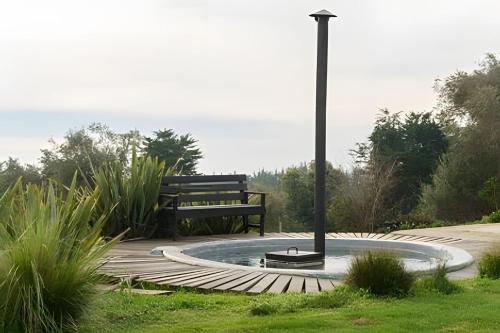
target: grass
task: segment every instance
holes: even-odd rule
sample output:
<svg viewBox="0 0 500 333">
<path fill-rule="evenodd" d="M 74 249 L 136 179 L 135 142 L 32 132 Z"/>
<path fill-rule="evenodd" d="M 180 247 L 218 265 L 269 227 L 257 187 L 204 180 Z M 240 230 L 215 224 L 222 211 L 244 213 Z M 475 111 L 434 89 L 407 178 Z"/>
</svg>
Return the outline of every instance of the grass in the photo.
<svg viewBox="0 0 500 333">
<path fill-rule="evenodd" d="M 374 294 L 382 296 L 402 296 L 407 294 L 411 287 L 414 281 L 413 275 L 406 271 L 404 264 L 392 253 L 383 251 L 369 252 L 356 256 L 351 262 L 347 272 L 346 283 L 351 286 L 367 290 Z"/>
<path fill-rule="evenodd" d="M 499 279 L 500 277 L 500 244 L 497 244 L 483 254 L 478 264 L 479 270 L 479 275 L 482 277 L 486 277 L 490 278 Z"/>
<path fill-rule="evenodd" d="M 0 197 L 0 324 L 0 332 L 51 332 L 72 329 L 91 301 L 95 290 L 94 286 L 101 278 L 97 271 L 99 265 L 98 261 L 117 240 L 105 244 L 101 236 L 102 227 L 105 222 L 104 215 L 94 221 L 93 214 L 99 191 L 83 192 L 76 189 L 76 175 L 70 187 L 64 190 L 51 184 L 43 188 L 30 184 L 24 190 L 20 180 Z"/>
<path fill-rule="evenodd" d="M 143 332 L 179 332 L 370 332 L 497 332 L 500 325 L 500 280 L 474 279 L 459 282 L 460 290 L 448 295 L 430 290 L 414 290 L 411 296 L 402 299 L 388 298 L 375 298 L 363 293 L 344 288 L 330 294 L 310 295 L 263 295 L 253 296 L 237 294 L 217 293 L 206 294 L 182 291 L 170 296 L 149 296 L 118 293 L 111 293 L 101 296 L 81 327 L 81 332 Z M 268 314 L 254 315 L 251 310 L 262 304 L 269 304 L 277 309 Z M 326 300 L 340 294 L 342 302 Z"/>
</svg>

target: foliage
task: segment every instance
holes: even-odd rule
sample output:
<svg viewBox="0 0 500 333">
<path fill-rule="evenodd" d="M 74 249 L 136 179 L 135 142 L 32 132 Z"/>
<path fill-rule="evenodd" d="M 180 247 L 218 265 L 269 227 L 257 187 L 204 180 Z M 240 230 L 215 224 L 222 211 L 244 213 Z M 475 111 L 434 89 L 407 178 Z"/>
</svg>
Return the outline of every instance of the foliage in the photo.
<svg viewBox="0 0 500 333">
<path fill-rule="evenodd" d="M 244 228 L 242 217 L 226 216 L 224 217 L 217 217 L 198 219 L 185 219 L 179 222 L 178 229 L 179 233 L 184 236 L 201 235 L 233 234 L 243 232 Z"/>
<path fill-rule="evenodd" d="M 158 226 L 156 218 L 159 211 L 158 200 L 162 177 L 166 174 L 174 174 L 174 169 L 166 168 L 164 163 L 153 157 L 145 156 L 138 157 L 134 148 L 133 149 L 130 168 L 128 171 L 118 160 L 95 171 L 93 181 L 102 192 L 97 202 L 96 211 L 98 215 L 109 214 L 108 222 L 104 229 L 104 233 L 109 236 L 115 236 L 128 230 L 125 236 L 129 238 L 138 237 L 147 237 L 153 235 Z"/>
<path fill-rule="evenodd" d="M 280 178 L 284 175 L 284 171 L 279 172 L 276 170 L 273 172 L 262 169 L 253 173 L 253 175 L 249 177 L 249 182 L 248 180 L 249 187 L 257 186 L 258 187 L 264 187 L 268 188 L 275 189 L 279 188 L 280 182 Z"/>
<path fill-rule="evenodd" d="M 357 167 L 348 175 L 338 191 L 338 195 L 334 197 L 328 208 L 327 216 L 328 230 L 345 231 L 367 231 L 371 232 L 382 231 L 385 226 L 385 222 L 394 215 L 391 209 L 387 207 L 386 203 L 388 195 L 393 184 L 393 179 L 394 167 L 387 168 L 377 164 L 369 164 L 363 168 Z"/>
<path fill-rule="evenodd" d="M 403 263 L 394 255 L 388 252 L 369 252 L 354 258 L 349 266 L 346 279 L 346 284 L 353 287 L 364 289 L 375 295 L 384 296 L 402 296 L 407 294 L 412 286 L 414 278 L 405 268 Z"/>
<path fill-rule="evenodd" d="M 420 113 L 410 112 L 403 119 L 401 113 L 390 114 L 388 110 L 384 109 L 376 121 L 375 126 L 369 138 L 369 143 L 358 145 L 358 150 L 354 152 L 358 160 L 366 163 L 369 167 L 383 169 L 393 168 L 393 183 L 386 198 L 389 209 L 395 208 L 400 214 L 408 214 L 418 203 L 421 191 L 421 184 L 430 183 L 432 175 L 439 161 L 440 156 L 446 151 L 448 143 L 440 125 L 433 119 L 431 113 Z"/>
<path fill-rule="evenodd" d="M 40 184 L 42 181 L 42 179 L 39 168 L 33 165 L 21 165 L 17 159 L 10 158 L 4 162 L 0 162 L 0 194 L 7 190 L 8 187 L 16 183 L 19 178 L 22 178 L 23 185 L 30 183 L 36 184 Z"/>
<path fill-rule="evenodd" d="M 455 283 L 449 280 L 446 275 L 447 273 L 446 263 L 440 263 L 430 277 L 423 278 L 418 280 L 415 286 L 415 289 L 422 289 L 428 292 L 436 291 L 440 293 L 448 295 L 456 292 L 460 290 L 460 287 Z"/>
<path fill-rule="evenodd" d="M 344 305 L 335 307 L 301 307 L 294 310 L 294 304 L 302 303 L 301 298 L 327 298 L 335 302 L 337 289 L 327 293 L 309 294 L 249 295 L 233 293 L 214 293 L 178 291 L 167 297 L 131 294 L 116 292 L 106 294 L 98 299 L 93 309 L 79 328 L 80 333 L 105 333 L 130 332 L 145 333 L 168 332 L 287 332 L 294 333 L 361 332 L 379 333 L 392 332 L 438 332 L 442 331 L 461 332 L 497 332 L 500 319 L 498 309 L 500 305 L 500 280 L 480 279 L 472 279 L 455 282 L 461 287 L 461 292 L 450 295 L 445 295 L 434 290 L 425 291 L 399 299 L 390 299 L 366 296 L 365 292 L 357 294 L 347 288 L 343 292 L 352 294 L 352 301 L 347 301 Z M 277 313 L 256 317 L 251 314 L 251 308 L 265 302 L 276 305 Z"/>
<path fill-rule="evenodd" d="M 282 189 L 285 194 L 286 208 L 288 217 L 304 226 L 304 230 L 311 230 L 313 225 L 314 199 L 314 160 L 308 164 L 303 164 L 297 167 L 291 167 L 286 170 L 281 178 L 280 183 Z M 331 163 L 327 162 L 325 179 L 326 181 L 326 200 L 328 204 L 339 192 L 342 184 L 345 180 L 345 173 L 341 170 L 334 168 Z"/>
<path fill-rule="evenodd" d="M 76 176 L 66 192 L 50 184 L 45 189 L 31 184 L 24 191 L 20 180 L 0 198 L 0 320 L 6 332 L 20 330 L 28 332 L 51 332 L 73 328 L 85 310 L 94 293 L 94 285 L 99 279 L 97 272 L 98 260 L 118 239 L 105 243 L 101 237 L 101 231 L 105 221 L 105 216 L 100 216 L 95 220 L 94 209 L 100 191 L 82 192 L 76 188 Z"/>
<path fill-rule="evenodd" d="M 127 164 L 132 145 L 137 145 L 139 138 L 139 134 L 136 130 L 121 134 L 114 133 L 106 125 L 95 123 L 86 128 L 75 131 L 71 130 L 67 132 L 62 143 L 57 143 L 53 140 L 48 141 L 52 143 L 52 149 L 41 149 L 42 157 L 40 158 L 42 173 L 43 177 L 54 179 L 66 185 L 70 184 L 73 177 L 76 171 L 80 172 L 78 183 L 83 185 L 86 179 L 91 179 L 95 169 L 117 161 L 123 165 Z"/>
<path fill-rule="evenodd" d="M 500 279 L 500 245 L 496 245 L 487 251 L 482 255 L 478 264 L 479 272 L 479 277 L 485 277 L 495 279 Z"/>
<path fill-rule="evenodd" d="M 498 211 L 500 206 L 500 179 L 496 177 L 490 177 L 485 181 L 483 186 L 479 193 L 479 196 L 490 204 L 491 207 Z"/>
<path fill-rule="evenodd" d="M 184 135 L 178 135 L 171 129 L 165 129 L 153 132 L 154 137 L 145 137 L 143 143 L 143 152 L 150 156 L 157 157 L 166 163 L 166 165 L 173 166 L 175 165 L 178 173 L 182 175 L 192 175 L 196 174 L 196 167 L 199 161 L 203 156 L 200 149 L 196 147 L 197 141 L 189 133 Z"/>
<path fill-rule="evenodd" d="M 443 158 L 434 175 L 432 185 L 426 186 L 423 192 L 423 202 L 429 211 L 435 214 L 437 218 L 455 221 L 464 221 L 476 219 L 496 208 L 489 199 L 485 200 L 479 194 L 491 177 L 500 178 L 500 115 L 500 62 L 492 55 L 488 55 L 479 69 L 470 73 L 458 72 L 450 76 L 443 82 L 438 82 L 437 89 L 440 95 L 440 114 L 441 122 L 446 125 L 446 131 L 450 139 L 450 148 Z"/>
</svg>

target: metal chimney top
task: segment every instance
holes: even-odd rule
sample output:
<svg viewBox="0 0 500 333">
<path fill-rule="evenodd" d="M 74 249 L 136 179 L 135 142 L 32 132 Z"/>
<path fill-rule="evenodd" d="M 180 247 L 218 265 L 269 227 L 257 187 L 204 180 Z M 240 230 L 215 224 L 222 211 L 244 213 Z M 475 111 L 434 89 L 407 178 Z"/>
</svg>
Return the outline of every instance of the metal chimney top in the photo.
<svg viewBox="0 0 500 333">
<path fill-rule="evenodd" d="M 333 17 L 337 17 L 337 16 L 328 11 L 323 9 L 323 10 L 317 12 L 309 15 L 310 17 L 314 17 L 316 21 L 321 17 L 326 17 L 328 18 Z"/>
</svg>

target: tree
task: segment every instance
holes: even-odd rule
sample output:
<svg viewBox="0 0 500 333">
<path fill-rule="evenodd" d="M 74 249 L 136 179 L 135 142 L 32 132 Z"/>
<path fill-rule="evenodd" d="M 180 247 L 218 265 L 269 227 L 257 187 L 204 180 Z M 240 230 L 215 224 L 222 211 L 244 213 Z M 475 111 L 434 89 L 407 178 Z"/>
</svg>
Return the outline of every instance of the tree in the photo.
<svg viewBox="0 0 500 333">
<path fill-rule="evenodd" d="M 486 181 L 492 177 L 500 178 L 500 110 L 500 62 L 492 55 L 488 55 L 478 70 L 468 73 L 460 71 L 450 76 L 443 82 L 438 82 L 436 87 L 440 98 L 439 103 L 440 117 L 446 126 L 446 131 L 450 139 L 450 148 L 448 152 L 443 158 L 433 178 L 432 185 L 426 187 L 423 193 L 423 206 L 439 218 L 448 220 L 461 221 L 479 218 L 483 215 L 491 212 L 492 207 L 490 202 L 479 194 Z"/>
<path fill-rule="evenodd" d="M 112 131 L 106 125 L 95 123 L 86 128 L 75 131 L 71 130 L 67 132 L 62 143 L 57 143 L 53 140 L 48 141 L 52 143 L 52 149 L 45 149 L 41 150 L 42 154 L 40 160 L 42 167 L 42 175 L 46 178 L 54 179 L 64 184 L 70 184 L 74 174 L 78 169 L 81 173 L 77 181 L 82 184 L 84 179 L 91 180 L 94 170 L 106 164 L 117 161 L 124 165 L 127 165 L 132 146 L 139 144 L 140 134 L 136 131 L 132 131 L 120 134 Z"/>
<path fill-rule="evenodd" d="M 308 164 L 303 164 L 297 167 L 292 167 L 288 168 L 280 179 L 280 185 L 285 193 L 286 203 L 286 210 L 291 218 L 304 226 L 307 231 L 312 229 L 314 218 L 314 169 L 315 171 L 314 160 Z M 340 190 L 342 184 L 345 180 L 345 174 L 340 170 L 333 167 L 331 163 L 327 162 L 326 167 L 326 197 L 327 205 Z"/>
<path fill-rule="evenodd" d="M 196 168 L 199 161 L 203 156 L 200 149 L 196 145 L 198 141 L 192 137 L 190 133 L 178 136 L 172 129 L 165 129 L 153 132 L 154 137 L 145 137 L 143 141 L 143 152 L 150 156 L 157 157 L 165 162 L 167 166 L 176 166 L 179 174 L 186 175 L 194 175 L 197 173 Z"/>
<path fill-rule="evenodd" d="M 448 144 L 446 137 L 439 123 L 433 119 L 431 113 L 416 113 L 412 112 L 403 117 L 401 113 L 390 114 L 388 110 L 384 109 L 376 122 L 374 129 L 369 137 L 369 143 L 360 145 L 356 153 L 357 159 L 374 170 L 378 170 L 375 174 L 388 172 L 394 178 L 388 198 L 388 209 L 395 209 L 403 214 L 408 214 L 418 203 L 421 194 L 422 184 L 431 183 L 432 175 L 438 164 L 440 156 L 446 151 Z"/>
<path fill-rule="evenodd" d="M 8 187 L 14 185 L 19 178 L 22 178 L 23 185 L 30 183 L 36 184 L 40 184 L 42 181 L 42 177 L 39 168 L 33 165 L 28 164 L 24 165 L 20 164 L 17 159 L 9 158 L 8 160 L 0 163 L 0 196 L 6 191 Z"/>
</svg>

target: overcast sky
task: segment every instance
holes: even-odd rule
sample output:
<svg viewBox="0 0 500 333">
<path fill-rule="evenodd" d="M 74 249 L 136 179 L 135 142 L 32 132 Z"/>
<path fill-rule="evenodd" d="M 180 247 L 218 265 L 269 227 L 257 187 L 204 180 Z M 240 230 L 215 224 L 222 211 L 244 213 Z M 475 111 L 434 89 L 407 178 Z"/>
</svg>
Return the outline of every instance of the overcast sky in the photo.
<svg viewBox="0 0 500 333">
<path fill-rule="evenodd" d="M 434 79 L 445 77 L 458 69 L 472 71 L 487 52 L 500 52 L 500 1 L 474 0 L 346 0 L 342 1 L 302 0 L 135 0 L 0 1 L 0 161 L 12 155 L 24 162 L 36 162 L 49 137 L 60 139 L 68 129 L 81 127 L 96 121 L 104 122 L 117 132 L 136 128 L 146 135 L 159 128 L 171 128 L 180 133 L 190 132 L 198 140 L 205 157 L 199 166 L 203 173 L 251 172 L 260 168 L 275 169 L 310 160 L 314 154 L 314 105 L 316 41 L 316 23 L 307 14 L 326 8 L 340 17 L 330 22 L 327 156 L 334 164 L 347 167 L 352 163 L 348 151 L 369 134 L 378 110 L 386 107 L 393 111 L 430 111 L 435 104 Z"/>
</svg>

